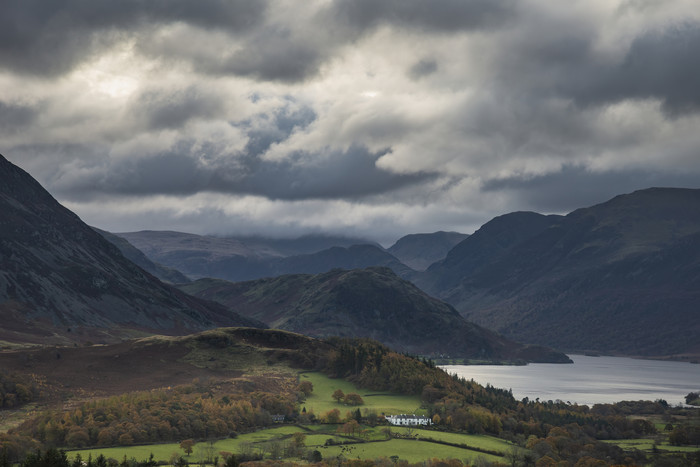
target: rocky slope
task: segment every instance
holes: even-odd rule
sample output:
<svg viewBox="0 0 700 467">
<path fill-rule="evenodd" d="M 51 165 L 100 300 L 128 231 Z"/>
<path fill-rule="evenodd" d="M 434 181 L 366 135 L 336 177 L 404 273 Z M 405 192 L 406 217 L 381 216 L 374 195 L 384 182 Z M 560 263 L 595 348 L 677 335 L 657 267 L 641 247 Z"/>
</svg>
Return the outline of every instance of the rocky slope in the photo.
<svg viewBox="0 0 700 467">
<path fill-rule="evenodd" d="M 238 283 L 212 279 L 204 279 L 180 286 L 182 290 L 200 297 L 218 301 L 237 310 L 242 314 L 263 321 L 273 327 L 319 337 L 339 336 L 370 337 L 398 350 L 412 353 L 483 359 L 565 362 L 569 360 L 565 355 L 541 347 L 520 345 L 463 319 L 451 306 L 428 296 L 412 284 L 400 278 L 389 268 L 374 267 L 360 270 L 333 270 L 327 273 L 314 275 L 287 275 L 274 278 Z"/>
<path fill-rule="evenodd" d="M 0 340 L 15 342 L 102 342 L 145 333 L 181 334 L 223 325 L 229 326 L 244 325 L 258 326 L 262 324 L 242 317 L 218 304 L 191 297 L 163 283 L 125 258 L 117 248 L 84 223 L 73 213 L 62 206 L 29 175 L 0 156 L 0 299 Z"/>
</svg>

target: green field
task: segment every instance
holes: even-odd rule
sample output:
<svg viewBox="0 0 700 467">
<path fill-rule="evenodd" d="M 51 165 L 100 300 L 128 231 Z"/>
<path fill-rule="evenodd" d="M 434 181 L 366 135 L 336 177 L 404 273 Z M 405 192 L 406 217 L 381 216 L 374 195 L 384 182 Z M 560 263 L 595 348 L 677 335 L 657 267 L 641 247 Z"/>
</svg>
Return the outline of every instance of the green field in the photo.
<svg viewBox="0 0 700 467">
<path fill-rule="evenodd" d="M 474 435 L 455 433 L 444 432 L 421 429 L 411 429 L 404 427 L 392 427 L 392 431 L 403 433 L 408 433 L 409 431 L 420 439 L 430 438 L 436 440 L 456 444 L 462 444 L 484 450 L 506 453 L 514 444 L 496 437 L 484 435 Z"/>
<path fill-rule="evenodd" d="M 655 440 L 650 438 L 642 438 L 638 439 L 607 440 L 603 442 L 616 445 L 625 450 L 637 449 L 648 452 L 652 452 Z M 657 442 L 657 448 L 662 451 L 685 453 L 700 451 L 700 447 L 692 446 L 677 446 L 671 445 L 667 442 L 663 442 L 661 443 Z"/>
<path fill-rule="evenodd" d="M 495 438 L 486 436 L 445 433 L 416 429 L 412 431 L 403 427 L 391 428 L 394 432 L 406 434 L 410 432 L 419 438 L 415 440 L 394 439 L 386 440 L 380 427 L 370 428 L 370 438 L 378 441 L 345 445 L 325 446 L 327 439 L 333 439 L 335 443 L 348 442 L 350 438 L 337 435 L 335 425 L 314 425 L 312 431 L 307 431 L 307 427 L 287 426 L 277 427 L 241 435 L 234 439 L 226 439 L 217 441 L 211 446 L 205 442 L 195 444 L 193 453 L 189 456 L 185 456 L 178 443 L 156 444 L 152 445 L 70 451 L 68 455 L 72 460 L 78 452 L 84 460 L 90 455 L 94 458 L 101 454 L 108 458 L 120 460 L 125 457 L 140 460 L 147 459 L 152 452 L 156 461 L 169 461 L 174 454 L 184 456 L 189 462 L 197 462 L 206 457 L 207 450 L 217 455 L 222 451 L 237 453 L 244 451 L 255 452 L 264 450 L 265 444 L 275 440 L 283 442 L 293 433 L 302 432 L 306 434 L 306 445 L 308 449 L 317 450 L 327 459 L 341 455 L 346 458 L 373 459 L 398 455 L 400 459 L 416 462 L 435 457 L 440 458 L 470 459 L 483 458 L 490 461 L 503 461 L 502 457 L 454 446 L 444 445 L 421 440 L 426 438 L 430 438 L 456 444 L 462 444 L 474 448 L 506 453 L 511 447 L 511 443 Z"/>
<path fill-rule="evenodd" d="M 312 411 L 318 416 L 328 411 L 336 408 L 340 410 L 342 418 L 347 410 L 353 410 L 357 408 L 338 403 L 330 397 L 336 389 L 341 389 L 345 394 L 353 392 L 360 394 L 364 401 L 364 405 L 358 407 L 362 410 L 374 410 L 379 414 L 383 413 L 390 414 L 424 414 L 424 410 L 420 408 L 421 404 L 420 397 L 416 396 L 399 395 L 365 390 L 359 388 L 353 384 L 344 380 L 330 378 L 320 373 L 312 372 L 300 374 L 300 381 L 309 380 L 314 386 L 313 392 L 303 405 L 308 411 Z"/>
<path fill-rule="evenodd" d="M 318 449 L 325 459 L 341 455 L 347 459 L 373 459 L 384 457 L 398 456 L 399 459 L 408 461 L 413 463 L 423 461 L 432 458 L 446 459 L 451 458 L 460 460 L 482 458 L 492 462 L 497 461 L 503 461 L 502 457 L 482 453 L 465 449 L 417 440 L 392 439 L 388 441 L 357 444 L 345 446 L 336 446 L 322 447 Z"/>
</svg>

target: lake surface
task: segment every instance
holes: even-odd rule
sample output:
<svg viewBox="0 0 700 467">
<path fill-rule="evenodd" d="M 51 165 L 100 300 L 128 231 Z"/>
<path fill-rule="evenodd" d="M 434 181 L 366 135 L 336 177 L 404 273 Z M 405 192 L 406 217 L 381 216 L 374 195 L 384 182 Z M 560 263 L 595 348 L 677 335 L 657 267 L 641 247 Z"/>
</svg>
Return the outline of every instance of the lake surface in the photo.
<svg viewBox="0 0 700 467">
<path fill-rule="evenodd" d="M 473 366 L 455 365 L 440 366 L 450 374 L 456 374 L 467 379 L 471 379 L 483 385 L 489 383 L 494 387 L 512 389 L 514 397 L 519 400 L 526 397 L 532 400 L 538 398 L 542 401 L 558 399 L 567 402 L 591 405 L 598 403 L 612 403 L 624 400 L 650 400 L 663 399 L 672 405 L 684 403 L 688 392 L 700 390 L 700 365 L 681 362 L 646 360 L 617 357 L 593 357 L 578 355 L 569 355 L 574 364 L 531 364 L 524 366 L 513 366 L 477 365 Z"/>
</svg>

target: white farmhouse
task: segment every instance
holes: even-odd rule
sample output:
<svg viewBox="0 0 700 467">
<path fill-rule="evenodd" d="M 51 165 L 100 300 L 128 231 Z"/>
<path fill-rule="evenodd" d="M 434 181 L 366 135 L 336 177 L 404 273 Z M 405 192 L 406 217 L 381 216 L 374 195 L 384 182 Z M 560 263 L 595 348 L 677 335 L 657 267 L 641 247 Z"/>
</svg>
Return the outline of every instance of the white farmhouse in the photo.
<svg viewBox="0 0 700 467">
<path fill-rule="evenodd" d="M 431 425 L 432 421 L 429 417 L 422 416 L 401 414 L 402 415 L 390 415 L 385 417 L 388 422 L 393 425 L 402 426 L 426 426 Z"/>
</svg>

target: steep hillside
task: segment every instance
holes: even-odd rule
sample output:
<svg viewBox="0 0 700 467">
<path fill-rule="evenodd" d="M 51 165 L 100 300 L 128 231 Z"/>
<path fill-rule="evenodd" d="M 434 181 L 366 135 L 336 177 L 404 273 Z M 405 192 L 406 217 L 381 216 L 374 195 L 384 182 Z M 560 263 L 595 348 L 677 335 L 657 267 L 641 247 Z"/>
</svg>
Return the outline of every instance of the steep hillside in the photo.
<svg viewBox="0 0 700 467">
<path fill-rule="evenodd" d="M 452 248 L 467 237 L 469 235 L 456 232 L 448 232 L 440 231 L 435 233 L 415 234 L 407 235 L 401 238 L 387 250 L 404 264 L 418 271 L 422 271 L 428 268 L 432 264 L 443 259 Z"/>
<path fill-rule="evenodd" d="M 522 229 L 508 229 L 510 237 L 504 249 L 469 245 L 482 237 L 499 238 L 489 234 L 490 223 L 453 249 L 445 260 L 431 268 L 421 280 L 421 285 L 433 294 L 453 304 L 467 318 L 519 340 L 575 351 L 590 350 L 652 356 L 700 352 L 700 309 L 697 305 L 700 301 L 700 190 L 654 188 L 616 197 L 606 203 L 575 211 L 564 217 L 545 217 L 525 235 Z"/>
<path fill-rule="evenodd" d="M 564 355 L 543 348 L 522 346 L 466 321 L 450 306 L 426 295 L 412 284 L 400 278 L 390 269 L 377 267 L 361 270 L 333 270 L 327 273 L 315 275 L 291 275 L 240 283 L 231 283 L 221 280 L 205 279 L 182 285 L 182 290 L 201 297 L 218 301 L 237 310 L 241 313 L 267 323 L 273 327 L 319 337 L 336 336 L 370 337 L 398 350 L 421 354 L 444 355 L 485 359 L 499 359 L 537 361 L 569 361 Z"/>
<path fill-rule="evenodd" d="M 119 250 L 54 199 L 29 175 L 0 156 L 0 210 L 2 217 L 0 228 L 0 339 L 15 342 L 54 342 L 111 341 L 126 336 L 155 332 L 170 334 L 179 334 L 224 325 L 261 325 L 241 317 L 218 304 L 191 297 L 161 282 L 125 258 Z"/>
</svg>

